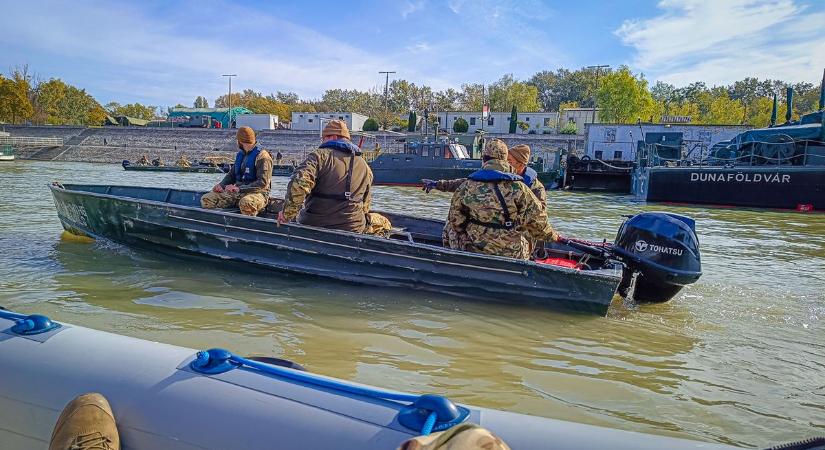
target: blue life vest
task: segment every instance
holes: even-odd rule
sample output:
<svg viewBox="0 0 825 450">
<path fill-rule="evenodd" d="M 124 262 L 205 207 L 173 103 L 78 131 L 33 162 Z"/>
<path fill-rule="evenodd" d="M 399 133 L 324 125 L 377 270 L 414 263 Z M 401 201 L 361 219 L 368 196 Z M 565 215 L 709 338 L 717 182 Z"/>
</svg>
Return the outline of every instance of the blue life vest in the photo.
<svg viewBox="0 0 825 450">
<path fill-rule="evenodd" d="M 487 169 L 481 169 L 469 175 L 468 179 L 475 181 L 484 182 L 514 181 L 524 181 L 522 177 L 518 175 L 506 172 L 502 172 L 497 170 Z"/>
<path fill-rule="evenodd" d="M 533 182 L 537 179 L 538 175 L 536 171 L 530 167 L 526 167 L 523 176 L 522 174 L 524 184 L 529 188 L 533 188 L 532 187 Z"/>
<path fill-rule="evenodd" d="M 255 162 L 260 152 L 259 148 L 256 145 L 247 155 L 242 149 L 237 153 L 235 161 L 234 170 L 235 179 L 237 183 L 248 184 L 257 180 Z M 243 165 L 244 158 L 246 155 L 246 164 Z"/>
<path fill-rule="evenodd" d="M 330 149 L 337 150 L 356 155 L 361 155 L 362 153 L 361 149 L 357 146 L 346 140 L 333 140 L 322 143 L 318 148 L 326 149 Z"/>
</svg>

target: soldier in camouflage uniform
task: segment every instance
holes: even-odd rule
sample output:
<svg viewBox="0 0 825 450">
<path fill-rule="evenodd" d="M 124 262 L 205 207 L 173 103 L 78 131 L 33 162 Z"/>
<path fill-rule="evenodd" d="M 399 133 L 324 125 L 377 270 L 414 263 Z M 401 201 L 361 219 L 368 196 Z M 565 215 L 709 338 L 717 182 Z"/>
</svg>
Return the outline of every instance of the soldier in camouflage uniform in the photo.
<svg viewBox="0 0 825 450">
<path fill-rule="evenodd" d="M 271 180 L 273 165 L 272 158 L 267 151 L 258 148 L 254 131 L 248 127 L 240 127 L 237 133 L 239 151 L 236 156 L 235 164 L 225 176 L 222 181 L 214 186 L 211 192 L 204 194 L 201 198 L 202 207 L 208 209 L 238 207 L 243 215 L 255 216 L 267 206 L 271 187 Z"/>
<path fill-rule="evenodd" d="M 361 149 L 352 144 L 349 131 L 345 123 L 339 120 L 332 120 L 325 127 L 322 133 L 322 143 L 319 148 L 308 155 L 305 161 L 296 168 L 288 185 L 283 208 L 278 216 L 278 222 L 282 224 L 295 219 L 301 224 L 361 233 L 365 233 L 386 236 L 393 227 L 387 218 L 377 213 L 370 212 L 371 198 L 372 171 L 361 154 Z"/>
<path fill-rule="evenodd" d="M 530 259 L 530 244 L 525 236 L 538 240 L 556 240 L 558 236 L 547 221 L 546 211 L 524 183 L 521 177 L 512 173 L 512 169 L 506 161 L 508 154 L 506 144 L 496 139 L 489 142 L 483 151 L 484 161 L 482 169 L 470 175 L 466 181 L 460 185 L 453 196 L 443 235 L 444 245 L 454 249 L 522 259 Z"/>
</svg>

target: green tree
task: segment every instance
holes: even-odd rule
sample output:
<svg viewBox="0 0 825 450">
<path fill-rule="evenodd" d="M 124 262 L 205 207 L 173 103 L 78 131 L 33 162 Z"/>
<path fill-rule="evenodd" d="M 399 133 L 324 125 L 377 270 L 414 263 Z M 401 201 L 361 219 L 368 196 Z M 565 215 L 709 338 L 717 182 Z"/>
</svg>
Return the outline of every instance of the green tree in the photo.
<svg viewBox="0 0 825 450">
<path fill-rule="evenodd" d="M 517 108 L 514 104 L 512 107 L 509 126 L 509 134 L 515 134 L 516 132 L 516 128 L 518 123 Z"/>
<path fill-rule="evenodd" d="M 454 122 L 453 127 L 453 131 L 457 133 L 465 133 L 469 130 L 469 125 L 467 121 L 463 118 L 459 118 Z"/>
<path fill-rule="evenodd" d="M 522 132 L 526 132 L 529 128 L 530 127 L 528 123 L 521 121 L 519 121 L 518 124 L 518 128 L 522 130 Z"/>
<path fill-rule="evenodd" d="M 417 121 L 416 113 L 415 112 L 411 110 L 409 113 L 407 124 L 407 131 L 410 132 L 414 132 L 416 127 Z"/>
<path fill-rule="evenodd" d="M 561 68 L 555 72 L 543 71 L 535 74 L 526 82 L 537 88 L 538 100 L 543 111 L 558 111 L 561 103 L 575 102 L 585 107 L 593 107 L 592 101 L 595 91 L 595 77 L 592 70 L 581 69 L 574 71 Z"/>
<path fill-rule="evenodd" d="M 464 111 L 481 111 L 483 104 L 483 92 L 484 88 L 482 84 L 462 84 L 460 96 L 460 109 Z"/>
<path fill-rule="evenodd" d="M 538 101 L 538 91 L 535 86 L 515 80 L 512 74 L 507 74 L 491 85 L 489 90 L 490 106 L 492 110 L 497 111 L 506 110 L 507 106 L 516 105 L 519 111 L 528 112 L 538 111 L 540 107 Z"/>
<path fill-rule="evenodd" d="M 114 115 L 121 115 L 146 120 L 152 120 L 156 118 L 158 108 L 155 106 L 143 105 L 139 103 L 133 103 L 120 106 L 114 110 Z"/>
<path fill-rule="evenodd" d="M 194 108 L 209 108 L 208 101 L 205 97 L 201 96 L 198 96 L 195 100 L 193 104 Z"/>
<path fill-rule="evenodd" d="M 377 131 L 379 130 L 379 126 L 378 121 L 372 118 L 368 118 L 364 123 L 363 126 L 363 130 L 366 131 Z"/>
<path fill-rule="evenodd" d="M 647 118 L 655 112 L 655 105 L 651 94 L 647 86 L 647 81 L 641 76 L 637 77 L 626 66 L 622 66 L 619 70 L 608 73 L 602 77 L 597 95 L 600 118 L 602 122 L 631 123 L 640 118 Z"/>
<path fill-rule="evenodd" d="M 0 120 L 6 121 L 15 124 L 24 122 L 32 118 L 34 111 L 32 103 L 29 97 L 30 85 L 26 75 L 19 70 L 14 70 L 9 78 L 0 77 Z"/>
<path fill-rule="evenodd" d="M 59 115 L 58 104 L 65 94 L 67 86 L 61 79 L 51 79 L 50 80 L 39 83 L 35 89 L 36 93 L 36 106 L 35 119 L 36 123 L 45 124 L 63 124 L 62 119 Z"/>
<path fill-rule="evenodd" d="M 560 134 L 570 134 L 568 135 L 576 134 L 578 133 L 578 129 L 576 124 L 574 122 L 570 121 L 564 125 L 559 131 Z"/>
<path fill-rule="evenodd" d="M 706 124 L 741 124 L 745 118 L 745 109 L 741 101 L 731 99 L 725 90 L 713 90 L 699 94 L 697 97 L 700 113 L 700 122 Z"/>
</svg>

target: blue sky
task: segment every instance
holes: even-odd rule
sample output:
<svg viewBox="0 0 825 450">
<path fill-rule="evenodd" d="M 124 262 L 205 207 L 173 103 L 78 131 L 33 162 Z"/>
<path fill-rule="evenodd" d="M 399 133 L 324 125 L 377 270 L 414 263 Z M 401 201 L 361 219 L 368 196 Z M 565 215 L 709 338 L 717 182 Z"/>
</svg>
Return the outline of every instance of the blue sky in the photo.
<svg viewBox="0 0 825 450">
<path fill-rule="evenodd" d="M 221 73 L 237 73 L 232 90 L 251 88 L 261 92 L 292 91 L 314 99 L 331 87 L 369 89 L 384 85 L 379 70 L 395 70 L 399 78 L 441 89 L 469 82 L 491 83 L 507 72 L 522 80 L 541 70 L 572 69 L 594 64 L 627 65 L 652 81 L 661 80 L 679 85 L 702 80 L 710 85 L 727 83 L 748 76 L 817 83 L 825 66 L 825 0 L 699 0 L 623 1 L 451 0 L 248 2 L 200 0 L 117 2 L 0 0 L 0 69 L 27 63 L 42 78 L 58 77 L 87 90 L 100 101 L 139 102 L 162 106 L 190 103 L 201 94 L 211 101 L 228 90 Z"/>
</svg>

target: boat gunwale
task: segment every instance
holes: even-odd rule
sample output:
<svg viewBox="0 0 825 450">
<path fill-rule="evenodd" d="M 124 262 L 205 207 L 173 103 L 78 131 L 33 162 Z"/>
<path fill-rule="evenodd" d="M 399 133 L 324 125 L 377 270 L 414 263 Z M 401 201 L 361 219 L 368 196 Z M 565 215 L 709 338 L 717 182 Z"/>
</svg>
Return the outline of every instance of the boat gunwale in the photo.
<svg viewBox="0 0 825 450">
<path fill-rule="evenodd" d="M 583 270 L 538 263 L 528 260 L 521 260 L 501 256 L 472 253 L 429 244 L 390 239 L 370 235 L 312 226 L 295 223 L 288 223 L 280 226 L 291 228 L 302 229 L 323 234 L 331 234 L 343 237 L 352 237 L 358 242 L 364 239 L 381 244 L 389 243 L 406 248 L 422 248 L 430 252 L 443 252 L 449 255 L 485 261 L 493 261 L 541 271 L 552 272 L 620 282 L 622 278 L 622 270 L 617 268 L 613 269 L 603 269 Z M 206 214 L 216 217 L 230 217 L 256 221 L 268 224 L 277 223 L 274 219 L 246 215 L 232 212 L 206 209 L 198 207 L 132 197 L 67 188 L 61 184 L 48 183 L 49 189 L 101 198 L 114 199 L 136 203 L 150 204 L 157 207 L 174 208 Z M 183 192 L 202 195 L 202 191 L 167 188 L 139 186 L 78 184 L 76 186 L 100 186 L 124 188 L 152 189 Z M 414 257 L 435 263 L 446 263 L 438 259 Z M 466 266 L 488 270 L 493 269 L 482 265 L 471 265 Z M 494 269 L 501 271 L 520 273 L 524 270 Z M 433 220 L 400 214 L 395 215 L 416 219 Z M 347 246 L 342 244 L 325 241 L 319 241 L 325 244 Z M 304 238 L 287 233 L 284 237 L 291 238 Z M 214 225 L 229 226 L 225 223 L 207 222 Z M 265 230 L 248 229 L 252 231 L 270 233 Z M 360 250 L 373 250 L 356 247 Z M 397 253 L 386 253 L 393 255 Z"/>
</svg>

